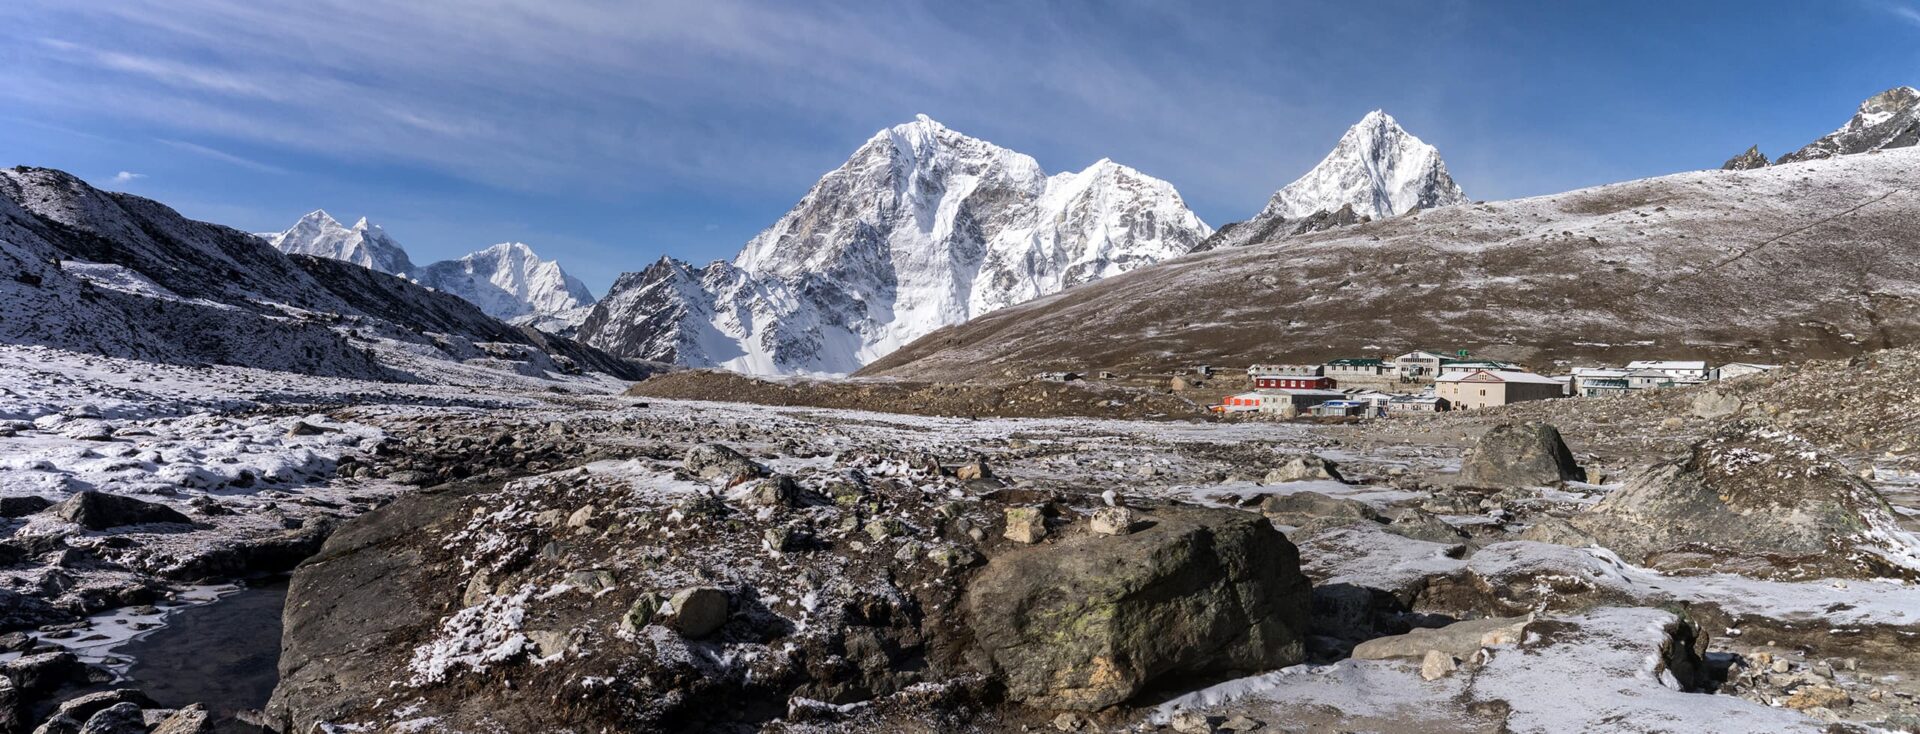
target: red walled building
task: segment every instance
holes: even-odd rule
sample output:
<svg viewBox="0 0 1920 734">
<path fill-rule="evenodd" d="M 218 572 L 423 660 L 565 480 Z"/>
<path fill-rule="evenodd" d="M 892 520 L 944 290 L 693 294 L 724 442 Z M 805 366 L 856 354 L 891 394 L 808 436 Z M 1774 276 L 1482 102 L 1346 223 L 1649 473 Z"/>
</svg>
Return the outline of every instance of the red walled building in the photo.
<svg viewBox="0 0 1920 734">
<path fill-rule="evenodd" d="M 1333 389 L 1337 383 L 1332 378 L 1324 376 L 1306 375 L 1263 375 L 1255 377 L 1255 387 L 1263 389 Z"/>
</svg>

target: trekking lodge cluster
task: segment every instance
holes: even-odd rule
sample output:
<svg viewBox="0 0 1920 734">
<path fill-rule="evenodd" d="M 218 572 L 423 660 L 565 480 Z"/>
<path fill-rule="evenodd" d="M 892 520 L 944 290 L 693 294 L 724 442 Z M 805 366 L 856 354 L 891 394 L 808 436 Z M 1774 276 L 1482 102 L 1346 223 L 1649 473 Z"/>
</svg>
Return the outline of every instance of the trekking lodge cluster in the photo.
<svg viewBox="0 0 1920 734">
<path fill-rule="evenodd" d="M 1254 413 L 1289 418 L 1307 415 L 1329 417 L 1381 417 L 1399 414 L 1478 409 L 1520 402 L 1575 396 L 1599 397 L 1639 390 L 1691 385 L 1771 370 L 1777 366 L 1736 362 L 1711 368 L 1705 361 L 1633 361 L 1622 367 L 1579 367 L 1563 375 L 1540 375 L 1508 362 L 1468 359 L 1463 351 L 1457 358 L 1426 351 L 1416 351 L 1393 358 L 1344 358 L 1317 364 L 1256 364 L 1246 368 L 1253 390 L 1225 397 L 1213 410 L 1223 413 Z"/>
</svg>

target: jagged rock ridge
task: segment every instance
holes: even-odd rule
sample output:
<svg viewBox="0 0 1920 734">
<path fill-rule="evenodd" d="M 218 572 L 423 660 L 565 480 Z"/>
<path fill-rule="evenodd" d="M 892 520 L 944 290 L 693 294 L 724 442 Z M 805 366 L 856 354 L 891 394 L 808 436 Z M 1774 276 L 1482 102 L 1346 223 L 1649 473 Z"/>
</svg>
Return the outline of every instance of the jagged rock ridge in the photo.
<svg viewBox="0 0 1920 734">
<path fill-rule="evenodd" d="M 1781 156 L 1775 163 L 1789 163 L 1913 146 L 1920 142 L 1920 91 L 1909 85 L 1890 89 L 1865 100 L 1854 115 L 1844 126 L 1795 152 Z"/>
<path fill-rule="evenodd" d="M 959 133 L 923 116 L 874 135 L 841 166 L 825 175 L 791 211 L 747 244 L 734 260 L 697 268 L 667 261 L 621 279 L 582 326 L 582 338 L 616 354 L 764 374 L 849 372 L 934 329 L 1183 254 L 1211 233 L 1168 183 L 1105 159 L 1082 171 L 1048 175 L 1032 157 Z"/>
</svg>

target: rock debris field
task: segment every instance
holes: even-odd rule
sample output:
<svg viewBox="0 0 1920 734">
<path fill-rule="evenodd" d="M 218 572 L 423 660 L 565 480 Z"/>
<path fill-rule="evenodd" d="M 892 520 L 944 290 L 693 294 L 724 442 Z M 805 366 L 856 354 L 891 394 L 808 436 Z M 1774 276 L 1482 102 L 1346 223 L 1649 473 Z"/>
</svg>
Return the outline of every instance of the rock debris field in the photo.
<svg viewBox="0 0 1920 734">
<path fill-rule="evenodd" d="M 1739 410 L 1667 423 L 1651 405 L 1597 421 L 1589 406 L 1350 426 L 1085 418 L 958 418 L 632 397 L 619 382 L 455 388 L 296 377 L 227 368 L 190 369 L 12 346 L 0 366 L 0 562 L 0 731 L 211 731 L 207 709 L 152 701 L 125 680 L 124 641 L 164 629 L 172 611 L 216 600 L 229 583 L 291 570 L 278 689 L 249 719 L 285 732 L 788 731 L 1567 732 L 1919 731 L 1920 542 L 1914 534 L 1914 476 L 1899 459 Z"/>
</svg>

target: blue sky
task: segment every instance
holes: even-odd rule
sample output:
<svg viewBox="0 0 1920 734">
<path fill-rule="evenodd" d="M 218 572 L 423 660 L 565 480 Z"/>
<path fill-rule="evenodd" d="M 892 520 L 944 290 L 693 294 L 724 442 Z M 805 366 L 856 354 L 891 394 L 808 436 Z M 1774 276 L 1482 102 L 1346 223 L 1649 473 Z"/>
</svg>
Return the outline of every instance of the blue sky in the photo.
<svg viewBox="0 0 1920 734">
<path fill-rule="evenodd" d="M 104 187 L 150 196 L 195 217 L 256 231 L 279 230 L 312 208 L 379 221 L 423 263 L 507 240 L 524 240 L 602 292 L 616 275 L 667 254 L 698 261 L 729 257 L 875 131 L 925 112 L 954 128 L 1033 155 L 1050 171 L 1077 169 L 1106 156 L 1167 180 L 1215 227 L 1254 214 L 1270 194 L 1317 162 L 1351 122 L 1379 107 L 1441 151 L 1455 177 L 1476 199 L 1508 198 L 1715 165 L 1753 143 L 1775 156 L 1840 126 L 1862 98 L 1895 85 L 1920 84 L 1920 0 L 1661 2 L 857 2 L 445 0 L 6 0 L 0 17 L 0 163 L 61 167 Z"/>
</svg>

